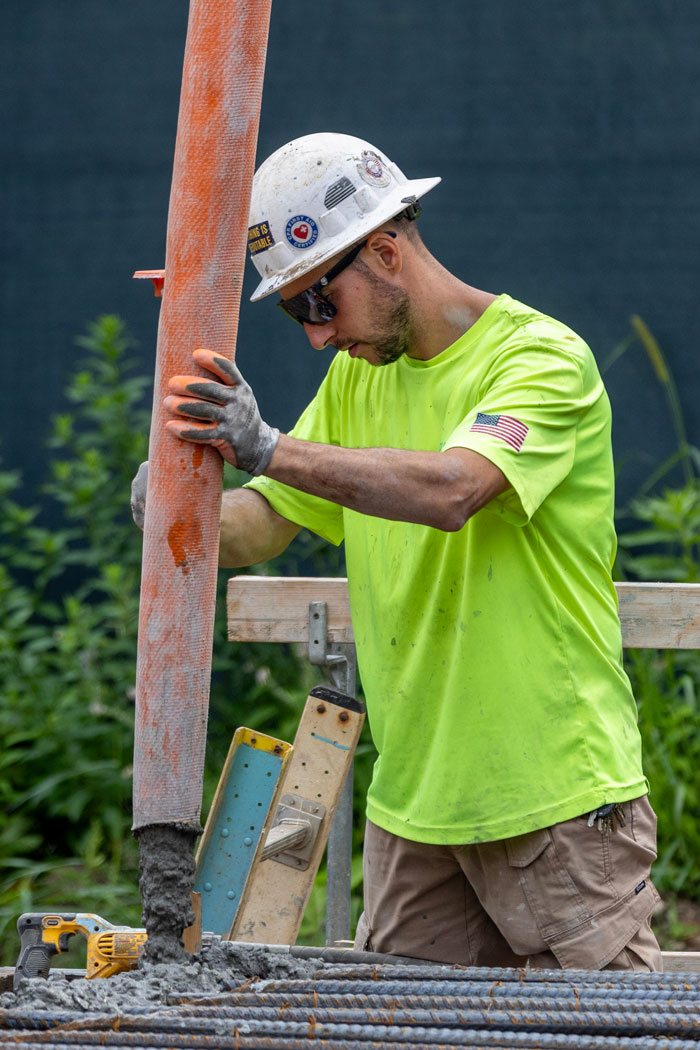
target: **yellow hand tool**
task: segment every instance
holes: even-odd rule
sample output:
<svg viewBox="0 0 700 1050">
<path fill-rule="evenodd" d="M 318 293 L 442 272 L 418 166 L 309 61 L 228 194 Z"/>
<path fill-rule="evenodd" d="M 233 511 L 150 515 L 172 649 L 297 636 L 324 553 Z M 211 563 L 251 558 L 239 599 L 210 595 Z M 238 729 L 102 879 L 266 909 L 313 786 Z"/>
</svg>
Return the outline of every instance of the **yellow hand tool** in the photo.
<svg viewBox="0 0 700 1050">
<path fill-rule="evenodd" d="M 52 956 L 68 950 L 70 937 L 81 933 L 87 940 L 86 978 L 103 978 L 127 970 L 134 969 L 147 938 L 146 929 L 113 925 L 94 913 L 23 913 L 17 923 L 21 946 L 14 977 L 15 990 L 24 978 L 48 977 Z"/>
</svg>

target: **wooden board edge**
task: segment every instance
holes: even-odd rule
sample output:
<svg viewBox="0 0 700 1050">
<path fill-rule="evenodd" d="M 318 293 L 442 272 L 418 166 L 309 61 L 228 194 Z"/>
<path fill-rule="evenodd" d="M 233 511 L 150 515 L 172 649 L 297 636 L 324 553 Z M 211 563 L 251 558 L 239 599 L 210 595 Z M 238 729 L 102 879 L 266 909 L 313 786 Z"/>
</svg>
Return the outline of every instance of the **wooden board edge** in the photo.
<svg viewBox="0 0 700 1050">
<path fill-rule="evenodd" d="M 229 579 L 227 593 L 228 633 L 230 641 L 306 642 L 308 638 L 305 607 L 309 601 L 326 601 L 329 608 L 328 639 L 334 642 L 354 642 L 346 577 L 279 577 L 239 576 Z M 624 648 L 700 649 L 700 584 L 616 581 L 615 586 L 617 595 Z M 278 621 L 264 614 L 255 616 L 261 604 L 283 602 L 285 593 L 298 609 Z M 252 590 L 241 608 L 237 590 Z M 260 598 L 253 601 L 252 591 L 258 592 Z"/>
<path fill-rule="evenodd" d="M 674 973 L 700 973 L 700 952 L 666 951 L 662 951 L 663 972 Z"/>
</svg>

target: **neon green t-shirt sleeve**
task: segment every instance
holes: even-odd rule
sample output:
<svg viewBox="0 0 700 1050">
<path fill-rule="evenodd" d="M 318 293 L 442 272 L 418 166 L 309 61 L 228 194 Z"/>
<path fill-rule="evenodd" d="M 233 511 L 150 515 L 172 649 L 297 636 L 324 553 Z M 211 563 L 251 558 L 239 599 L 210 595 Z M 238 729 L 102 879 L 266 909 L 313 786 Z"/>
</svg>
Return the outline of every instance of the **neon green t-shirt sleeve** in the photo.
<svg viewBox="0 0 700 1050">
<path fill-rule="evenodd" d="M 246 488 L 252 488 L 261 493 L 278 513 L 290 521 L 310 530 L 336 545 L 340 544 L 344 539 L 343 507 L 322 498 L 308 494 L 277 481 L 261 476 L 246 484 Z M 337 395 L 334 390 L 331 375 L 333 368 L 331 364 L 331 369 L 321 385 L 314 399 L 307 407 L 291 431 L 290 436 L 308 441 L 336 445 L 340 444 L 337 429 L 338 412 Z"/>
<path fill-rule="evenodd" d="M 512 486 L 489 504 L 488 508 L 516 526 L 526 524 L 544 500 L 567 476 L 574 462 L 577 428 L 592 405 L 605 394 L 592 356 L 584 343 L 571 352 L 553 344 L 511 347 L 498 357 L 490 371 L 486 388 L 480 392 L 479 399 L 445 442 L 444 448 L 463 447 L 477 452 L 498 466 Z"/>
</svg>

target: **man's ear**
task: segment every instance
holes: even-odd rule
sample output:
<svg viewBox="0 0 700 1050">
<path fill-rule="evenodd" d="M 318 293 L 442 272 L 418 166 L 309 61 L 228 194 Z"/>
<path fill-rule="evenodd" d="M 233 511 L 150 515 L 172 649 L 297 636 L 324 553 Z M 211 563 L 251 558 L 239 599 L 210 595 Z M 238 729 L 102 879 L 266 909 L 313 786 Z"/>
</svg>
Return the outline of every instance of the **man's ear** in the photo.
<svg viewBox="0 0 700 1050">
<path fill-rule="evenodd" d="M 395 275 L 401 272 L 403 261 L 401 246 L 394 231 L 384 230 L 373 233 L 367 242 L 366 247 L 369 253 L 371 262 L 379 272 Z"/>
</svg>

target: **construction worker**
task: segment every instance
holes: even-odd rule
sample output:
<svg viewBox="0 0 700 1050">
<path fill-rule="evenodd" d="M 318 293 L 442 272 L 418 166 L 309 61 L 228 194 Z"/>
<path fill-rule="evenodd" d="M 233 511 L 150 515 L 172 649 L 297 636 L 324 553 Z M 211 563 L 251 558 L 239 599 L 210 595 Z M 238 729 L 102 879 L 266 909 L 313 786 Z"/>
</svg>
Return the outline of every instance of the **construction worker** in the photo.
<svg viewBox="0 0 700 1050">
<path fill-rule="evenodd" d="M 262 420 L 253 393 L 233 364 L 205 349 L 193 354 L 212 381 L 176 377 L 170 383 L 168 428 L 183 440 L 213 445 L 226 460 L 255 476 L 247 487 L 223 493 L 221 565 L 248 566 L 280 554 L 303 526 L 344 547 L 359 666 L 378 757 L 368 795 L 364 864 L 365 905 L 355 947 L 459 964 L 656 970 L 662 961 L 649 921 L 659 897 L 648 876 L 655 853 L 655 817 L 647 799 L 634 699 L 621 662 L 621 636 L 611 569 L 615 548 L 609 403 L 590 350 L 570 328 L 508 297 L 477 289 L 446 270 L 426 248 L 416 227 L 420 201 L 440 179 L 410 180 L 372 144 L 341 134 L 315 134 L 288 143 L 266 160 L 254 176 L 249 251 L 261 278 L 252 300 L 281 292 L 280 308 L 302 327 L 313 349 L 336 348 L 327 376 L 293 430 L 285 435 Z M 145 470 L 133 486 L 136 515 L 143 512 Z"/>
</svg>

